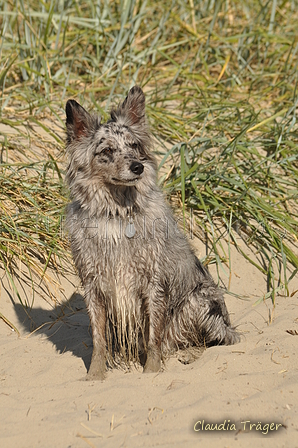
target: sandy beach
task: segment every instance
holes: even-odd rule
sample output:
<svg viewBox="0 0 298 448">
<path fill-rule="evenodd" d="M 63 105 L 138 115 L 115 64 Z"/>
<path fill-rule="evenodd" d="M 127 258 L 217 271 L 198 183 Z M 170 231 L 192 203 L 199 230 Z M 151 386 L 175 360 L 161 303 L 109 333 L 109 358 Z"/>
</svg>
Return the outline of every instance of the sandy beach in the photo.
<svg viewBox="0 0 298 448">
<path fill-rule="evenodd" d="M 289 283 L 290 297 L 277 296 L 275 309 L 269 299 L 254 306 L 256 301 L 266 293 L 266 278 L 232 249 L 232 275 L 229 289 L 243 298 L 225 295 L 232 322 L 242 334 L 241 344 L 208 348 L 193 364 L 184 365 L 175 358 L 168 359 L 163 371 L 157 374 L 143 374 L 140 367 L 132 367 L 131 371 L 110 370 L 104 382 L 88 382 L 84 380 L 92 352 L 92 338 L 78 278 L 74 275 L 61 280 L 60 297 L 56 290 L 56 306 L 44 299 L 45 291 L 36 292 L 32 309 L 27 315 L 13 293 L 7 280 L 2 276 L 0 311 L 20 331 L 20 337 L 1 319 L 0 324 L 1 368 L 0 372 L 1 388 L 0 392 L 1 424 L 0 446 L 4 448 L 59 447 L 99 447 L 208 446 L 215 447 L 251 446 L 292 447 L 297 446 L 298 417 L 297 413 L 298 367 L 296 352 L 298 334 L 297 277 Z M 201 256 L 202 244 L 196 242 L 197 254 Z M 216 277 L 215 268 L 211 266 L 212 275 Z"/>
</svg>

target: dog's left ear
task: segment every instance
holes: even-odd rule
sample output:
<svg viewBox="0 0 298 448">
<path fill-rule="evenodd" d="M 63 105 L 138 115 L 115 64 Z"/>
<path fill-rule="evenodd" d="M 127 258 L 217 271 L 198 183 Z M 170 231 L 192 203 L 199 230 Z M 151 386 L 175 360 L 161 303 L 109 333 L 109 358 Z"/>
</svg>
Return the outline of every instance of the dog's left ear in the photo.
<svg viewBox="0 0 298 448">
<path fill-rule="evenodd" d="M 122 104 L 115 110 L 111 111 L 111 116 L 112 120 L 116 121 L 120 121 L 127 126 L 132 127 L 137 125 L 141 125 L 145 124 L 146 120 L 145 115 L 145 96 L 142 90 L 139 86 L 134 86 L 129 92 L 126 98 Z"/>
</svg>

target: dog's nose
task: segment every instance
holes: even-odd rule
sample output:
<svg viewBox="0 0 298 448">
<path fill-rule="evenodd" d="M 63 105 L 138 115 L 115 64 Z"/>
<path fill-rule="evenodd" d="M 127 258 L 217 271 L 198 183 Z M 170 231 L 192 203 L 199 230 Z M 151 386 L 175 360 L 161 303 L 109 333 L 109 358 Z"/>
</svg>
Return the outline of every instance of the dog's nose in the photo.
<svg viewBox="0 0 298 448">
<path fill-rule="evenodd" d="M 142 163 L 138 162 L 132 162 L 130 166 L 130 169 L 134 174 L 139 175 L 143 172 L 144 168 L 144 165 Z"/>
</svg>

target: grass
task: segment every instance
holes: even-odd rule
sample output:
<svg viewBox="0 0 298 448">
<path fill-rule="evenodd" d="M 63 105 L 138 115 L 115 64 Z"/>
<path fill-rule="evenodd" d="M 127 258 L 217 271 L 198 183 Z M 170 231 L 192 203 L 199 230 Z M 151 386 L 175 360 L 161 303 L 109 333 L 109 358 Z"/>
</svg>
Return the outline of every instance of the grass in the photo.
<svg viewBox="0 0 298 448">
<path fill-rule="evenodd" d="M 186 220 L 190 210 L 210 242 L 210 250 L 205 259 L 230 268 L 229 249 L 233 245 L 268 278 L 268 287 L 264 297 L 274 300 L 281 287 L 287 295 L 292 294 L 288 284 L 298 271 L 297 238 L 298 221 L 297 214 L 298 136 L 296 123 L 298 66 L 297 1 L 218 1 L 166 0 L 161 4 L 149 0 L 97 1 L 58 0 L 42 1 L 4 0 L 0 6 L 0 130 L 1 154 L 0 177 L 0 260 L 18 297 L 23 301 L 14 280 L 21 264 L 27 266 L 33 288 L 38 279 L 47 277 L 48 267 L 60 272 L 69 255 L 67 241 L 61 227 L 67 192 L 63 184 L 64 104 L 69 97 L 75 98 L 85 106 L 106 118 L 110 108 L 136 83 L 145 89 L 147 101 L 147 111 L 161 161 L 161 184 L 170 197 L 178 202 Z M 244 246 L 252 248 L 256 257 L 250 258 Z"/>
</svg>

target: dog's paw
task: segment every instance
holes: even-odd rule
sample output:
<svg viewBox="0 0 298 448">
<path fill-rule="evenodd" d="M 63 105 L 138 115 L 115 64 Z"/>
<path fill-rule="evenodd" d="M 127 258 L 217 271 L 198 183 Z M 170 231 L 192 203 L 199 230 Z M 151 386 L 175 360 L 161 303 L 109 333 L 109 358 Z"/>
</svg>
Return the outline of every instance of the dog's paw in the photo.
<svg viewBox="0 0 298 448">
<path fill-rule="evenodd" d="M 96 358 L 93 358 L 88 372 L 86 378 L 87 381 L 101 380 L 101 381 L 105 379 L 107 371 L 106 370 L 106 363 L 99 359 L 95 357 Z"/>
<path fill-rule="evenodd" d="M 99 370 L 95 372 L 94 371 L 90 372 L 90 369 L 85 378 L 86 381 L 101 381 L 105 380 L 106 376 L 106 371 Z"/>
<path fill-rule="evenodd" d="M 178 350 L 177 355 L 176 355 L 179 362 L 185 365 L 193 363 L 197 359 L 201 357 L 205 349 L 202 345 L 197 347 L 189 347 L 183 350 Z"/>
<path fill-rule="evenodd" d="M 147 360 L 143 370 L 143 373 L 155 373 L 160 371 L 161 367 L 161 361 L 160 357 L 147 356 Z"/>
</svg>

